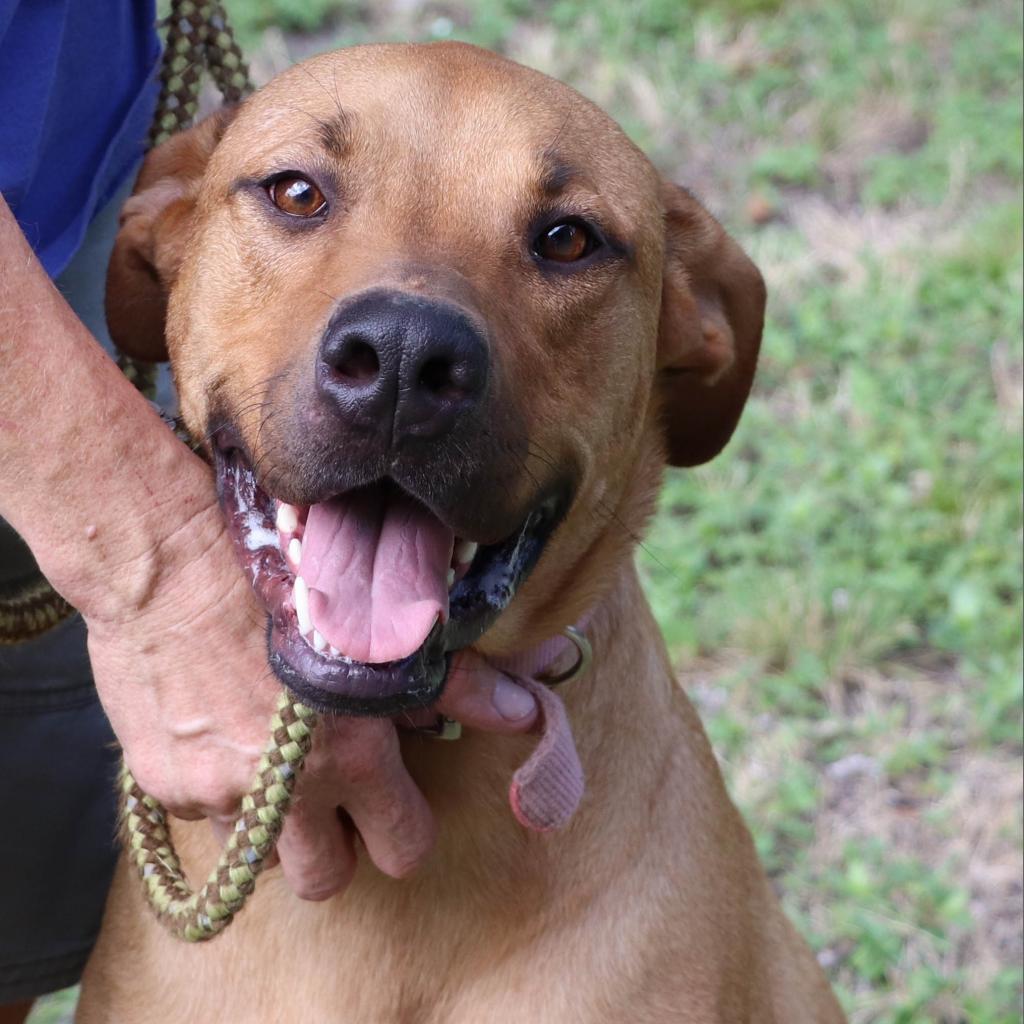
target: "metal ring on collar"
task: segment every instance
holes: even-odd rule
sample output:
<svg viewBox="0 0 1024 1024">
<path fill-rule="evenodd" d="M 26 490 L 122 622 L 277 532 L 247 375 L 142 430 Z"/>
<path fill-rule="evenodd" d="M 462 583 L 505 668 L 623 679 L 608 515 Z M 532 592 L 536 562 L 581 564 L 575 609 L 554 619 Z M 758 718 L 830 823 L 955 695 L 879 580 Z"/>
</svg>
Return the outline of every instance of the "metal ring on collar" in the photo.
<svg viewBox="0 0 1024 1024">
<path fill-rule="evenodd" d="M 446 716 L 442 716 L 440 726 L 434 737 L 440 740 L 451 741 L 460 739 L 462 734 L 462 727 L 461 723 Z"/>
<path fill-rule="evenodd" d="M 576 680 L 586 673 L 589 668 L 593 658 L 593 649 L 587 637 L 579 630 L 572 626 L 568 626 L 561 632 L 577 649 L 577 659 L 574 665 L 562 673 L 552 674 L 538 674 L 536 677 L 538 681 L 550 687 L 558 686 Z"/>
<path fill-rule="evenodd" d="M 440 714 L 434 724 L 426 726 L 417 726 L 413 731 L 433 739 L 451 741 L 460 739 L 462 734 L 462 727 L 460 722 Z"/>
</svg>

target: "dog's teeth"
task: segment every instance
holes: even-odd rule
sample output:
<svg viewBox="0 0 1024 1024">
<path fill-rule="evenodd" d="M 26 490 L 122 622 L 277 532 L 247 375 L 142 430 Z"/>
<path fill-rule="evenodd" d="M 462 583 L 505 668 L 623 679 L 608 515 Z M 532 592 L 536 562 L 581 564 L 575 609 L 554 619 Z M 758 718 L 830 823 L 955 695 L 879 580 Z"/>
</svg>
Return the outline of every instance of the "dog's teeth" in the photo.
<svg viewBox="0 0 1024 1024">
<path fill-rule="evenodd" d="M 454 584 L 456 575 L 454 568 L 447 571 L 446 579 L 448 588 L 451 589 Z"/>
<path fill-rule="evenodd" d="M 299 630 L 305 637 L 313 628 L 309 611 L 309 595 L 308 586 L 301 576 L 297 576 L 294 585 L 293 596 Z"/>
<path fill-rule="evenodd" d="M 282 502 L 277 509 L 276 518 L 276 526 L 282 533 L 289 534 L 293 533 L 297 530 L 298 524 L 298 510 L 293 506 Z"/>
<path fill-rule="evenodd" d="M 340 657 L 341 653 L 339 649 L 337 649 L 333 644 L 328 647 L 329 652 L 332 657 Z"/>
<path fill-rule="evenodd" d="M 327 645 L 325 638 L 316 630 L 314 628 L 312 636 L 313 647 L 318 653 L 322 652 L 326 649 Z"/>
<path fill-rule="evenodd" d="M 301 541 L 297 538 L 293 537 L 288 544 L 288 558 L 297 569 L 301 561 L 302 553 L 302 546 Z"/>
<path fill-rule="evenodd" d="M 457 564 L 468 564 L 472 562 L 476 555 L 479 545 L 475 542 L 465 540 L 461 540 L 456 546 L 455 551 L 455 559 Z"/>
</svg>

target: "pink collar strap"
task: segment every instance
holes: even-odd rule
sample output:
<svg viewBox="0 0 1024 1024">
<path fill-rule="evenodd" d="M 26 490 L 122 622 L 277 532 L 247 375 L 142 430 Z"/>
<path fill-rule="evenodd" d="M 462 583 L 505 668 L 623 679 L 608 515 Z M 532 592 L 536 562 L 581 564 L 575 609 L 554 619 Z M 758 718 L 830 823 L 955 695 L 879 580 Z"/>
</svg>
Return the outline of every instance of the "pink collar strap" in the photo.
<svg viewBox="0 0 1024 1024">
<path fill-rule="evenodd" d="M 574 814 L 583 796 L 585 785 L 583 773 L 564 706 L 557 694 L 535 678 L 527 676 L 513 676 L 514 681 L 534 695 L 540 708 L 539 729 L 541 739 L 528 759 L 515 773 L 509 791 L 510 804 L 517 820 L 525 827 L 538 832 L 549 832 L 564 828 Z"/>
<path fill-rule="evenodd" d="M 509 793 L 511 806 L 517 820 L 526 828 L 543 833 L 559 830 L 568 823 L 581 801 L 585 786 L 583 773 L 564 706 L 552 687 L 572 682 L 588 669 L 592 656 L 591 647 L 584 633 L 590 618 L 589 613 L 578 624 L 547 640 L 531 650 L 506 658 L 485 658 L 468 651 L 463 656 L 474 658 L 473 670 L 502 674 L 534 696 L 539 708 L 538 720 L 531 731 L 540 735 L 540 740 L 531 755 L 513 776 Z M 459 723 L 444 719 L 436 734 L 439 738 L 456 739 L 462 733 Z"/>
<path fill-rule="evenodd" d="M 540 715 L 535 729 L 541 738 L 532 754 L 513 776 L 509 796 L 513 812 L 522 826 L 538 832 L 552 832 L 567 825 L 581 801 L 585 787 L 584 776 L 563 702 L 551 687 L 572 682 L 586 672 L 592 659 L 592 650 L 584 632 L 590 616 L 586 615 L 577 625 L 546 641 L 533 650 L 508 658 L 485 661 L 495 670 L 503 673 L 534 696 L 540 708 Z M 573 660 L 568 667 L 556 672 L 554 667 L 566 659 L 568 654 Z"/>
</svg>

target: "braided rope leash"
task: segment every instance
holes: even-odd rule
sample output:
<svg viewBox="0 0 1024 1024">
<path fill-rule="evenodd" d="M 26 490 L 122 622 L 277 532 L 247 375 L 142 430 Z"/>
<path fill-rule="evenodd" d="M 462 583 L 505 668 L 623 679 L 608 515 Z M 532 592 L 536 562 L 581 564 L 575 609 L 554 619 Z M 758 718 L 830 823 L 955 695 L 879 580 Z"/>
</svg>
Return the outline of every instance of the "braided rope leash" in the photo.
<svg viewBox="0 0 1024 1024">
<path fill-rule="evenodd" d="M 39 636 L 69 617 L 74 611 L 71 605 L 58 594 L 44 577 L 37 575 L 26 580 L 0 587 L 0 646 L 16 644 Z"/>
<path fill-rule="evenodd" d="M 166 41 L 160 75 L 161 91 L 150 133 L 150 146 L 157 146 L 190 125 L 197 112 L 203 73 L 208 72 L 226 104 L 237 103 L 253 90 L 248 69 L 232 31 L 221 3 L 196 0 L 172 0 L 171 11 L 166 21 Z"/>
<path fill-rule="evenodd" d="M 177 937 L 188 942 L 202 942 L 219 934 L 242 908 L 275 847 L 289 808 L 298 774 L 309 751 L 318 718 L 317 713 L 282 692 L 271 725 L 271 741 L 260 760 L 253 783 L 243 799 L 241 810 L 223 853 L 201 889 L 193 891 L 183 873 L 169 833 L 166 810 L 155 800 L 142 791 L 124 764 L 121 775 L 122 823 L 127 853 L 139 871 L 148 900 L 161 922 Z"/>
<path fill-rule="evenodd" d="M 139 872 L 147 899 L 160 921 L 177 937 L 188 942 L 203 942 L 219 934 L 241 910 L 276 847 L 304 759 L 310 751 L 318 714 L 283 691 L 270 724 L 270 741 L 261 758 L 228 842 L 202 888 L 193 891 L 183 872 L 170 835 L 167 812 L 157 800 L 145 794 L 123 762 L 120 780 L 122 834 L 127 852 Z M 149 140 L 153 148 L 190 125 L 197 111 L 204 70 L 208 73 L 227 104 L 241 101 L 252 89 L 248 70 L 220 3 L 172 0 L 160 77 L 161 88 Z M 121 356 L 119 366 L 141 391 L 153 377 L 154 366 Z"/>
<path fill-rule="evenodd" d="M 154 148 L 191 125 L 197 112 L 204 71 L 208 73 L 226 105 L 239 102 L 253 90 L 248 68 L 234 36 L 221 3 L 192 0 L 172 0 L 170 13 L 164 22 L 165 43 L 160 72 L 160 91 L 149 135 L 149 148 Z M 151 400 L 155 397 L 157 369 L 156 365 L 119 354 L 118 366 L 139 391 Z"/>
</svg>

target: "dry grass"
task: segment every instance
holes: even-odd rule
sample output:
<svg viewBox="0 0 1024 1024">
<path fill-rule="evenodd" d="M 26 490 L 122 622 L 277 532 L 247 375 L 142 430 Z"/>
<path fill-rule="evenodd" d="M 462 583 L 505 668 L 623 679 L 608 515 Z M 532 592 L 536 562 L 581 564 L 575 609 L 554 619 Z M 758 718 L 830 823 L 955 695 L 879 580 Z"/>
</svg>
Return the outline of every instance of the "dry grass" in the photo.
<svg viewBox="0 0 1024 1024">
<path fill-rule="evenodd" d="M 778 781 L 795 761 L 810 766 L 819 782 L 806 841 L 799 852 L 782 850 L 781 861 L 800 861 L 798 877 L 791 877 L 783 863 L 778 881 L 787 905 L 822 936 L 834 932 L 836 885 L 833 876 L 851 850 L 877 843 L 886 861 L 913 864 L 917 875 L 956 879 L 965 887 L 969 900 L 964 920 L 947 944 L 922 925 L 911 897 L 891 894 L 875 898 L 869 886 L 857 894 L 862 912 L 887 922 L 907 938 L 899 972 L 906 975 L 922 964 L 947 978 L 966 971 L 970 989 L 983 992 L 1002 972 L 1019 964 L 1024 953 L 1021 925 L 1024 908 L 1021 880 L 1022 805 L 1024 786 L 1018 755 L 1009 751 L 972 749 L 965 723 L 969 715 L 963 679 L 943 665 L 892 665 L 885 671 L 848 674 L 825 698 L 829 712 L 810 730 L 794 730 L 791 722 L 765 713 L 749 720 L 762 673 L 739 655 L 686 667 L 680 679 L 713 730 L 717 721 L 750 726 L 741 749 L 723 761 L 723 770 L 756 835 L 778 828 Z M 937 734 L 945 745 L 941 780 L 928 768 L 903 767 L 907 738 Z M 867 991 L 854 970 L 843 966 L 852 951 L 847 940 L 824 944 L 819 958 L 852 993 Z M 883 1005 L 870 999 L 851 1020 L 876 1020 Z M 886 1005 L 897 1008 L 904 993 L 896 986 L 885 995 Z"/>
</svg>

